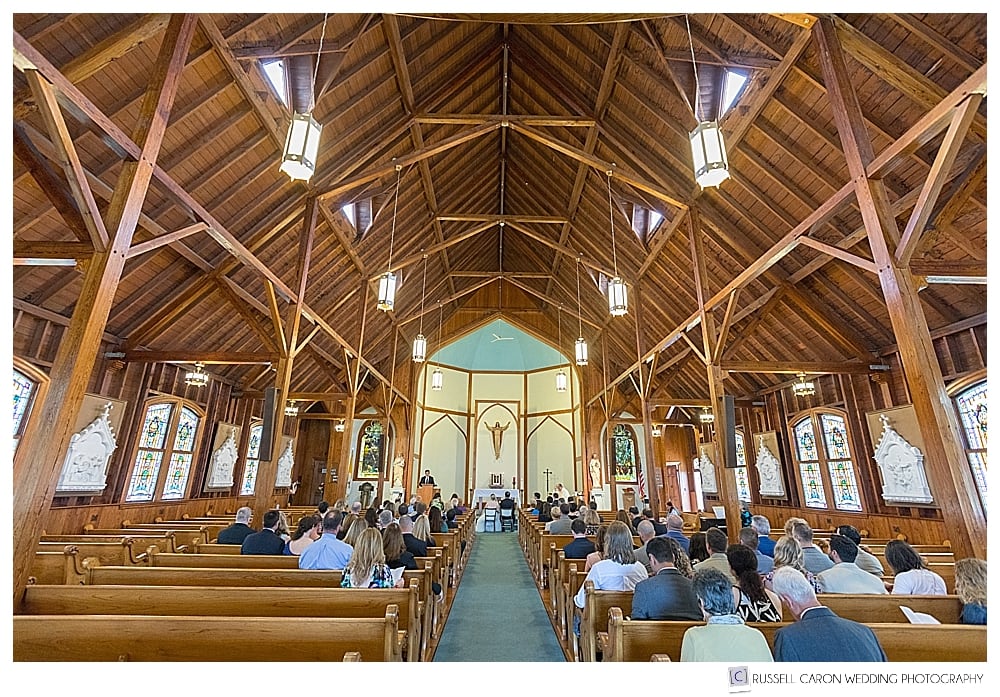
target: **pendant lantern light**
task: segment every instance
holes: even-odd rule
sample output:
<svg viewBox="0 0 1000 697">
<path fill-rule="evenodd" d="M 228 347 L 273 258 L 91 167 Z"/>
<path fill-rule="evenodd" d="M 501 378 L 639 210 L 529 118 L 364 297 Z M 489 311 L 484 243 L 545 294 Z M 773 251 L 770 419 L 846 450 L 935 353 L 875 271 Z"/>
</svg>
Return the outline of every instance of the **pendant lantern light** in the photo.
<svg viewBox="0 0 1000 697">
<path fill-rule="evenodd" d="M 792 385 L 793 392 L 796 396 L 803 397 L 815 395 L 815 386 L 813 382 L 806 379 L 806 374 L 800 371 L 797 375 L 797 381 Z"/>
<path fill-rule="evenodd" d="M 694 74 L 695 88 L 695 97 L 694 116 L 700 123 L 688 134 L 692 151 L 694 175 L 697 182 L 702 188 L 717 187 L 730 176 L 728 160 L 722 133 L 717 121 L 702 121 L 699 114 L 700 86 L 688 15 L 685 18 Z"/>
<path fill-rule="evenodd" d="M 612 199 L 611 183 L 612 171 L 608 169 L 607 174 L 608 180 L 609 207 L 614 268 L 614 277 L 608 282 L 607 291 L 608 295 L 609 311 L 612 316 L 622 316 L 628 313 L 628 300 L 627 287 L 618 272 L 615 241 L 614 218 L 614 213 Z"/>
<path fill-rule="evenodd" d="M 197 387 L 201 387 L 207 384 L 209 380 L 209 375 L 204 370 L 204 364 L 200 362 L 196 362 L 194 371 L 187 372 L 185 376 L 185 384 Z"/>
<path fill-rule="evenodd" d="M 397 180 L 395 190 L 393 216 L 390 239 L 387 271 L 379 279 L 377 309 L 384 311 L 392 311 L 394 306 L 396 289 L 396 276 L 392 270 L 392 255 L 398 205 L 398 196 L 401 174 L 401 166 L 396 164 Z"/>
<path fill-rule="evenodd" d="M 413 362 L 421 363 L 425 360 L 427 351 L 427 341 L 422 331 L 423 324 L 424 304 L 426 281 L 427 259 L 427 255 L 423 254 L 423 276 L 421 294 L 420 317 L 420 330 L 413 343 L 412 358 Z"/>
<path fill-rule="evenodd" d="M 575 343 L 575 358 L 577 366 L 584 366 L 588 364 L 588 345 L 582 334 L 582 306 L 580 294 L 580 260 L 578 256 L 576 266 L 578 310 L 578 329 L 579 333 Z"/>
<path fill-rule="evenodd" d="M 431 376 L 431 389 L 434 391 L 441 391 L 443 387 L 443 373 L 440 368 L 436 366 Z M 443 305 L 439 300 L 439 328 L 438 341 L 440 345 L 442 341 Z"/>
<path fill-rule="evenodd" d="M 305 113 L 293 113 L 289 127 L 279 169 L 284 172 L 293 180 L 309 181 L 315 171 L 322 126 L 312 117 L 315 104 L 315 87 L 319 64 L 322 53 L 328 15 L 324 13 L 324 21 L 315 64 L 312 85 L 311 104 Z"/>
<path fill-rule="evenodd" d="M 567 391 L 568 387 L 568 379 L 564 369 L 560 367 L 555 377 L 556 392 L 563 393 Z M 561 305 L 558 309 L 558 341 L 557 346 L 561 347 Z M 561 348 L 560 350 L 560 357 L 561 355 Z"/>
<path fill-rule="evenodd" d="M 299 408 L 294 400 L 288 400 L 284 409 L 284 415 L 291 417 L 296 417 L 299 412 Z"/>
<path fill-rule="evenodd" d="M 714 423 L 715 419 L 714 414 L 709 407 L 703 407 L 701 413 L 699 417 L 700 422 L 704 424 L 709 424 Z"/>
</svg>

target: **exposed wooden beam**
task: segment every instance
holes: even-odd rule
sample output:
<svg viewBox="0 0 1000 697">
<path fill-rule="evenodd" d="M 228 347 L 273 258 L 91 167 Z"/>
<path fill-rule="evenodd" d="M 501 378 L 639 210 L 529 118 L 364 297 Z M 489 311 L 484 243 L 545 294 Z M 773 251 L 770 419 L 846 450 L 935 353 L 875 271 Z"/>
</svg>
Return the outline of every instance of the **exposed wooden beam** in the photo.
<svg viewBox="0 0 1000 697">
<path fill-rule="evenodd" d="M 435 217 L 436 219 L 443 222 L 447 221 L 456 222 L 489 222 L 494 224 L 509 223 L 507 222 L 527 224 L 565 224 L 569 222 L 565 217 L 551 216 L 509 215 L 488 215 L 466 214 L 442 214 Z"/>
<path fill-rule="evenodd" d="M 520 114 L 514 115 L 492 114 L 457 114 L 437 113 L 433 114 L 421 113 L 414 116 L 414 122 L 421 124 L 462 125 L 475 125 L 491 123 L 520 123 L 530 126 L 555 127 L 594 127 L 597 122 L 593 119 L 580 118 L 552 115 L 536 115 Z"/>
<path fill-rule="evenodd" d="M 822 253 L 846 262 L 871 273 L 878 273 L 873 261 L 867 259 L 851 253 L 839 247 L 825 243 L 810 237 L 806 236 L 800 238 L 801 244 L 816 250 Z"/>
<path fill-rule="evenodd" d="M 439 253 L 459 243 L 494 227 L 495 223 L 490 222 L 486 224 L 474 227 L 470 230 L 455 235 L 441 242 L 431 245 L 424 250 L 409 256 L 395 263 L 390 267 L 392 271 L 397 271 L 421 260 L 426 256 L 431 256 Z M 370 280 L 375 280 L 385 271 L 381 271 L 377 276 L 370 277 Z"/>
<path fill-rule="evenodd" d="M 126 350 L 123 360 L 136 363 L 181 363 L 228 364 L 267 364 L 278 361 L 279 355 L 273 352 L 245 352 L 211 351 L 161 350 Z"/>
<path fill-rule="evenodd" d="M 274 287 L 269 281 L 265 281 L 265 288 L 272 325 L 278 341 L 279 348 L 281 355 L 286 355 L 289 349 L 284 327 Z"/>
<path fill-rule="evenodd" d="M 70 326 L 71 318 L 36 305 L 16 297 L 12 300 L 14 310 L 26 313 L 60 326 L 66 327 Z M 102 341 L 116 346 L 122 342 L 121 338 L 104 330 L 101 337 Z"/>
<path fill-rule="evenodd" d="M 983 261 L 978 261 L 926 259 L 915 259 L 910 264 L 909 269 L 912 274 L 919 276 L 946 276 L 987 277 L 987 263 Z"/>
<path fill-rule="evenodd" d="M 731 293 L 723 319 L 722 325 L 719 330 L 719 334 L 711 358 L 711 362 L 717 364 L 721 359 L 723 351 L 733 319 L 734 311 L 742 289 L 736 289 Z"/>
<path fill-rule="evenodd" d="M 203 222 L 197 222 L 172 232 L 157 236 L 150 240 L 135 244 L 128 251 L 126 258 L 131 258 L 173 243 L 185 238 L 193 234 L 206 230 L 208 226 Z"/>
<path fill-rule="evenodd" d="M 30 259 L 43 260 L 72 260 L 85 259 L 91 257 L 95 250 L 88 242 L 58 242 L 36 241 L 14 240 L 13 247 L 13 255 L 15 260 L 25 260 Z"/>
<path fill-rule="evenodd" d="M 540 234 L 518 224 L 514 223 L 508 223 L 507 227 L 516 231 L 554 250 L 571 258 L 575 261 L 578 260 L 583 265 L 597 272 L 602 273 L 610 278 L 614 276 L 614 272 L 594 262 L 583 256 L 577 251 L 553 241 Z"/>
<path fill-rule="evenodd" d="M 865 374 L 887 370 L 889 366 L 874 362 L 841 362 L 789 361 L 785 362 L 763 361 L 729 361 L 723 360 L 719 366 L 725 371 L 743 373 L 776 374 L 796 374 L 800 372 L 810 374 Z"/>
<path fill-rule="evenodd" d="M 437 302 L 437 304 L 442 305 L 450 303 L 478 290 L 496 281 L 497 277 L 491 276 L 468 287 L 457 291 L 453 294 Z M 419 320 L 419 318 L 434 311 L 437 307 L 428 307 L 414 315 L 410 315 L 405 319 L 399 321 L 399 327 L 405 325 L 411 322 Z"/>
</svg>

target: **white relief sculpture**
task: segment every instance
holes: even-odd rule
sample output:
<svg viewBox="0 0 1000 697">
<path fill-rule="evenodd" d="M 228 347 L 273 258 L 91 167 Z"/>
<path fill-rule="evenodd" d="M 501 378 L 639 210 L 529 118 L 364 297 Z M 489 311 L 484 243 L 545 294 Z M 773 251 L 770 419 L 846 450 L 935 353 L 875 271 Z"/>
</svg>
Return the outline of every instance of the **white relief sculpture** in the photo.
<svg viewBox="0 0 1000 697">
<path fill-rule="evenodd" d="M 228 436 L 221 446 L 212 454 L 207 488 L 231 488 L 234 483 L 234 471 L 238 456 L 238 452 L 235 434 L 237 429 L 230 427 Z"/>
<path fill-rule="evenodd" d="M 112 403 L 108 402 L 98 417 L 82 430 L 71 437 L 67 453 L 56 488 L 57 493 L 100 493 L 105 489 L 107 471 L 110 458 L 117 445 L 109 417 Z"/>
<path fill-rule="evenodd" d="M 888 503 L 899 504 L 930 504 L 933 500 L 923 464 L 924 456 L 920 450 L 905 440 L 891 425 L 887 416 L 883 414 L 879 417 L 884 427 L 875 451 L 874 458 L 879 468 L 883 482 L 882 498 Z"/>
<path fill-rule="evenodd" d="M 760 476 L 760 496 L 765 497 L 786 497 L 781 471 L 780 462 L 767 446 L 762 435 L 758 439 L 758 449 L 756 457 L 757 468 Z"/>
<path fill-rule="evenodd" d="M 700 452 L 700 467 L 702 483 L 702 491 L 706 493 L 718 493 L 716 478 L 715 465 L 709 457 L 705 448 L 702 448 Z"/>
<path fill-rule="evenodd" d="M 278 460 L 277 474 L 275 483 L 275 487 L 291 487 L 291 472 L 294 464 L 293 445 L 293 441 L 289 440 Z"/>
</svg>

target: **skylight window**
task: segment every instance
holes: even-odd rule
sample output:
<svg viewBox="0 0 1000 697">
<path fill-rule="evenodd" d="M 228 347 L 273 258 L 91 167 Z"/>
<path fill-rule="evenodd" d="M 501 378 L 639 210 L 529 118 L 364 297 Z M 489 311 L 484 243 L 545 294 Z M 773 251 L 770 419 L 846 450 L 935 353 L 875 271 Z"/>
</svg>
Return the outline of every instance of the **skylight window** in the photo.
<svg viewBox="0 0 1000 697">
<path fill-rule="evenodd" d="M 350 202 L 341 207 L 342 212 L 349 224 L 353 227 L 359 238 L 363 235 L 371 228 L 372 222 L 372 199 L 361 199 L 361 200 Z"/>
<path fill-rule="evenodd" d="M 632 212 L 631 221 L 633 230 L 636 234 L 641 242 L 646 243 L 655 231 L 664 218 L 662 214 L 656 211 L 637 204 L 632 204 Z"/>
<path fill-rule="evenodd" d="M 749 74 L 726 69 L 725 74 L 725 79 L 721 102 L 720 116 L 728 112 L 742 94 L 748 81 Z"/>
<path fill-rule="evenodd" d="M 271 87 L 283 105 L 288 106 L 288 94 L 284 61 L 280 59 L 275 60 L 261 61 L 261 67 Z"/>
</svg>

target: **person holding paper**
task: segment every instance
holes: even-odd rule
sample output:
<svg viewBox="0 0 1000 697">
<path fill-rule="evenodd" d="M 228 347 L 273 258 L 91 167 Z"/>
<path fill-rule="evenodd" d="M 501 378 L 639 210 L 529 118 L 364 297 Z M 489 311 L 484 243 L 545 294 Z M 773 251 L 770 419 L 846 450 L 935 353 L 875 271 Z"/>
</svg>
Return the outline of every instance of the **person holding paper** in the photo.
<svg viewBox="0 0 1000 697">
<path fill-rule="evenodd" d="M 382 537 L 379 531 L 373 528 L 367 528 L 361 534 L 357 540 L 350 560 L 344 569 L 341 583 L 341 587 L 348 588 L 388 588 L 404 586 L 402 572 L 397 577 L 385 562 Z"/>
</svg>

